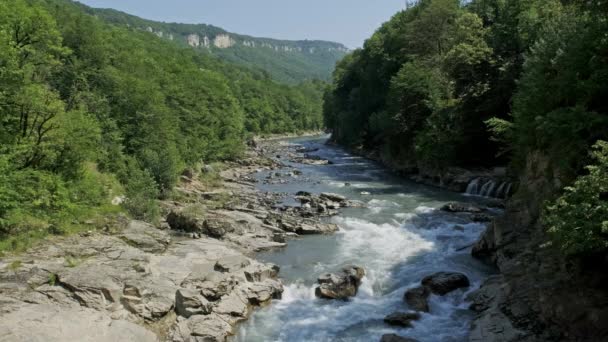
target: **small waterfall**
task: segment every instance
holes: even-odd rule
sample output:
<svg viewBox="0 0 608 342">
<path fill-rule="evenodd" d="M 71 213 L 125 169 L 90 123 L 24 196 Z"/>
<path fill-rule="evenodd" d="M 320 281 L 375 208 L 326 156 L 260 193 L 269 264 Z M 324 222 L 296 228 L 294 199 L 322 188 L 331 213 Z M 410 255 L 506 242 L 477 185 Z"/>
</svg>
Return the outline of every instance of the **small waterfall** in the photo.
<svg viewBox="0 0 608 342">
<path fill-rule="evenodd" d="M 505 187 L 507 184 L 506 182 L 502 182 L 496 192 L 494 196 L 498 198 L 503 198 L 504 196 L 504 191 Z"/>
<path fill-rule="evenodd" d="M 473 195 L 477 195 L 479 191 L 479 188 L 480 178 L 474 178 L 468 185 L 466 191 L 467 194 Z"/>
<path fill-rule="evenodd" d="M 493 180 L 489 180 L 483 185 L 479 195 L 485 197 L 489 197 L 491 193 L 495 186 L 495 182 Z"/>
<path fill-rule="evenodd" d="M 485 197 L 498 198 L 506 199 L 510 194 L 512 186 L 512 183 L 504 181 L 500 183 L 493 179 L 485 178 L 474 178 L 468 185 L 466 190 L 466 194 Z"/>
<path fill-rule="evenodd" d="M 508 198 L 510 196 L 511 192 L 512 185 L 513 184 L 509 183 L 506 190 L 504 194 L 504 197 L 502 198 Z"/>
</svg>

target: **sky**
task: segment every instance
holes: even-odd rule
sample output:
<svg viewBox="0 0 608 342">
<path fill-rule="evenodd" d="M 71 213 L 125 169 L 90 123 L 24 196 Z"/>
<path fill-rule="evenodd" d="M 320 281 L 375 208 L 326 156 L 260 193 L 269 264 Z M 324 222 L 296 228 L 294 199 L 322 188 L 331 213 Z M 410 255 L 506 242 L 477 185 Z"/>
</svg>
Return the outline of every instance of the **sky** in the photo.
<svg viewBox="0 0 608 342">
<path fill-rule="evenodd" d="M 201 23 L 215 25 L 233 33 L 246 34 L 251 36 L 293 40 L 312 39 L 327 40 L 342 43 L 351 48 L 361 47 L 365 39 L 369 38 L 376 29 L 398 11 L 404 8 L 405 0 L 234 0 L 78 0 L 83 3 L 93 7 L 112 8 L 148 19 L 160 21 L 187 23 Z"/>
</svg>

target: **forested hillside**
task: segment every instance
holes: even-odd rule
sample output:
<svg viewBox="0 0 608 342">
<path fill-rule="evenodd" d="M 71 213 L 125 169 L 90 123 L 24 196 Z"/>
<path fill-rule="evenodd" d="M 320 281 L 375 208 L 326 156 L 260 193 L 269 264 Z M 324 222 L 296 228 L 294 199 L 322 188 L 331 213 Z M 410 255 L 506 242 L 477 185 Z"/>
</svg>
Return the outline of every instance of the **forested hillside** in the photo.
<svg viewBox="0 0 608 342">
<path fill-rule="evenodd" d="M 475 0 L 461 3 L 457 0 L 421 0 L 414 6 L 397 14 L 371 37 L 362 48 L 346 56 L 337 66 L 332 87 L 325 95 L 325 121 L 337 142 L 352 147 L 379 151 L 384 159 L 394 161 L 408 171 L 425 170 L 443 170 L 454 165 L 474 168 L 510 164 L 513 175 L 522 175 L 538 166 L 538 154 L 550 161 L 545 179 L 559 189 L 580 177 L 573 188 L 567 188 L 565 196 L 547 208 L 545 222 L 565 252 L 572 253 L 608 251 L 607 239 L 606 168 L 607 149 L 605 143 L 600 143 L 591 158 L 589 153 L 597 141 L 608 137 L 608 1 L 511 0 Z M 547 186 L 544 194 L 529 194 L 531 203 L 555 198 Z M 527 184 L 522 184 L 520 195 L 525 196 Z M 583 165 L 591 164 L 588 175 Z"/>
<path fill-rule="evenodd" d="M 321 129 L 322 124 L 321 103 L 323 83 L 308 81 L 296 86 L 279 85 L 264 73 L 227 63 L 143 31 L 110 25 L 84 12 L 81 6 L 62 0 L 0 0 L 0 250 L 25 248 L 31 240 L 51 233 L 60 234 L 79 229 L 83 222 L 126 210 L 135 218 L 154 220 L 156 216 L 155 200 L 169 193 L 182 170 L 198 163 L 237 158 L 242 151 L 244 141 L 249 135 Z M 124 199 L 122 206 L 110 205 L 110 199 Z"/>
<path fill-rule="evenodd" d="M 254 37 L 228 32 L 223 29 L 211 25 L 199 24 L 166 23 L 148 20 L 111 9 L 96 9 L 81 4 L 82 9 L 106 22 L 135 31 L 145 31 L 184 46 L 189 46 L 199 52 L 216 56 L 228 61 L 267 72 L 274 79 L 282 82 L 293 83 L 314 79 L 329 80 L 336 63 L 349 51 L 344 45 L 332 42 L 303 40 L 299 41 L 293 41 Z"/>
</svg>

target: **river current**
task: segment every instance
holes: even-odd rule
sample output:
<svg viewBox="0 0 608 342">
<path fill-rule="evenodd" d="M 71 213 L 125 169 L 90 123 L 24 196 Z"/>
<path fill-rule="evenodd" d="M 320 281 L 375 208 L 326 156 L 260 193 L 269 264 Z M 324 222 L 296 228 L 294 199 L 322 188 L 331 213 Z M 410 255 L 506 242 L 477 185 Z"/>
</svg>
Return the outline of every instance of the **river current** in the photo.
<svg viewBox="0 0 608 342">
<path fill-rule="evenodd" d="M 319 148 L 313 154 L 332 161 L 332 165 L 307 165 L 286 163 L 302 172 L 300 176 L 288 178 L 286 184 L 265 184 L 261 181 L 258 186 L 261 191 L 289 193 L 291 199 L 296 192 L 303 190 L 315 193 L 332 192 L 367 203 L 367 208 L 346 208 L 330 220 L 341 228 L 335 235 L 303 237 L 289 241 L 289 245 L 284 249 L 258 254 L 257 259 L 281 266 L 280 276 L 285 286 L 283 298 L 255 312 L 248 321 L 241 325 L 234 340 L 240 342 L 280 341 L 285 342 L 310 341 L 377 342 L 383 334 L 394 333 L 423 342 L 456 342 L 467 341 L 472 314 L 465 299 L 467 293 L 477 288 L 492 271 L 470 256 L 470 245 L 476 241 L 485 228 L 483 224 L 470 222 L 456 215 L 443 212 L 437 209 L 449 201 L 474 202 L 483 200 L 414 183 L 395 176 L 376 163 L 350 154 L 341 148 L 325 145 L 326 137 L 291 139 L 288 142 L 310 148 Z M 455 271 L 465 273 L 471 281 L 471 288 L 456 291 L 442 297 L 432 295 L 430 301 L 430 313 L 426 313 L 409 328 L 397 328 L 386 325 L 383 321 L 384 316 L 397 311 L 409 311 L 402 297 L 407 289 L 418 285 L 423 277 L 439 271 Z M 317 277 L 324 273 L 338 271 L 346 265 L 359 265 L 367 271 L 356 297 L 348 301 L 334 301 L 315 298 L 314 291 Z M 257 176 L 262 181 L 269 174 L 261 171 Z"/>
</svg>

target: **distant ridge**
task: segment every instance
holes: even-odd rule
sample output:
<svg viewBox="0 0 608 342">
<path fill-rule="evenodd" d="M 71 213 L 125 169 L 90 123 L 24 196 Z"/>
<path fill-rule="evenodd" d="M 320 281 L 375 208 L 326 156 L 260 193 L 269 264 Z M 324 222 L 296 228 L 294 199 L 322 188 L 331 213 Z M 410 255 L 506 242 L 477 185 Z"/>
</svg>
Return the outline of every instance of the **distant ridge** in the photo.
<svg viewBox="0 0 608 342">
<path fill-rule="evenodd" d="M 205 53 L 209 53 L 226 60 L 250 67 L 264 70 L 275 80 L 287 83 L 297 83 L 305 80 L 314 79 L 329 80 L 333 71 L 336 63 L 350 51 L 347 47 L 339 43 L 317 40 L 283 40 L 268 38 L 263 38 L 229 32 L 216 26 L 204 24 L 188 24 L 159 22 L 145 19 L 113 9 L 97 9 L 78 3 L 83 7 L 84 11 L 114 25 L 127 26 L 134 29 L 147 31 L 162 38 L 174 41 L 178 44 L 191 47 Z"/>
</svg>

